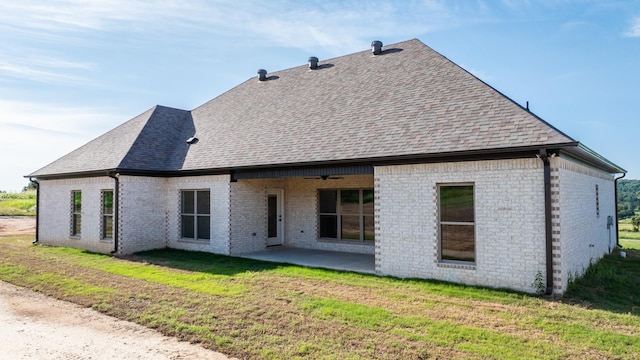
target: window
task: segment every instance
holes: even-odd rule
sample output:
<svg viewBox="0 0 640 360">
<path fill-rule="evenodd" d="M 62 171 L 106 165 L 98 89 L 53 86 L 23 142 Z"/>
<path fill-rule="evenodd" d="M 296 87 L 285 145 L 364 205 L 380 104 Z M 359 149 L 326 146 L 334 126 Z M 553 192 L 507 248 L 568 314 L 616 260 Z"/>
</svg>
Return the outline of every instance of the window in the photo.
<svg viewBox="0 0 640 360">
<path fill-rule="evenodd" d="M 81 213 L 82 199 L 82 195 L 81 191 L 72 191 L 71 196 L 72 194 L 71 203 L 72 212 L 71 221 L 71 236 L 80 236 L 81 232 Z"/>
<path fill-rule="evenodd" d="M 374 223 L 374 191 L 371 189 L 347 189 L 343 190 L 319 190 L 319 236 L 322 238 L 329 238 L 345 240 L 364 241 L 373 241 L 375 236 Z"/>
<path fill-rule="evenodd" d="M 103 190 L 102 193 L 102 222 L 101 239 L 113 239 L 113 218 L 114 214 L 113 203 L 113 198 L 114 192 L 111 190 Z"/>
<path fill-rule="evenodd" d="M 440 252 L 440 257 L 441 261 L 452 261 L 475 262 L 475 238 L 474 189 L 473 185 L 439 185 L 439 200 Z"/>
<path fill-rule="evenodd" d="M 181 192 L 181 237 L 187 239 L 202 240 L 206 240 L 210 239 L 210 191 L 206 190 L 186 190 Z"/>
</svg>

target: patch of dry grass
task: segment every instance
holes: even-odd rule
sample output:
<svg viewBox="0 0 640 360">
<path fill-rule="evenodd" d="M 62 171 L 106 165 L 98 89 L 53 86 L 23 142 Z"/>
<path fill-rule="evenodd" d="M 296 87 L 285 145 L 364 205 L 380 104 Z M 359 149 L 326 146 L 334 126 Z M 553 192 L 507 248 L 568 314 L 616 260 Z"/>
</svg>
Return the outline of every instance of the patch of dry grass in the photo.
<svg viewBox="0 0 640 360">
<path fill-rule="evenodd" d="M 534 358 L 541 359 L 574 358 L 634 358 L 640 351 L 640 312 L 626 314 L 624 310 L 574 298 L 572 304 L 542 299 L 522 294 L 436 282 L 396 279 L 261 262 L 200 253 L 177 251 L 156 251 L 121 259 L 69 249 L 32 246 L 22 237 L 0 237 L 0 279 L 31 288 L 46 294 L 94 308 L 110 315 L 157 329 L 163 333 L 241 358 L 423 359 L 432 358 Z"/>
</svg>

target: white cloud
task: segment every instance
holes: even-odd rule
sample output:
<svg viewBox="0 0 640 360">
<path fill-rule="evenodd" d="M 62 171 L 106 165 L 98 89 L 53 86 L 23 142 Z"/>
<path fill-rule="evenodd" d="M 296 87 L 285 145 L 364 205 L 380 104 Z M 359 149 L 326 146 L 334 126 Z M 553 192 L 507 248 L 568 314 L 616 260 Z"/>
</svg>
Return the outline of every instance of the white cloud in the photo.
<svg viewBox="0 0 640 360">
<path fill-rule="evenodd" d="M 640 37 L 640 16 L 635 16 L 632 20 L 631 24 L 627 31 L 623 34 L 626 37 Z"/>
<path fill-rule="evenodd" d="M 117 86 L 108 77 L 132 75 L 129 68 L 118 67 L 118 61 L 132 60 L 125 54 L 107 54 L 105 49 L 116 49 L 122 44 L 149 51 L 149 60 L 154 60 L 157 39 L 167 42 L 183 43 L 192 42 L 202 46 L 226 48 L 241 42 L 243 47 L 277 47 L 302 49 L 319 56 L 334 56 L 366 49 L 372 40 L 378 39 L 388 43 L 418 36 L 430 32 L 458 26 L 485 18 L 492 10 L 482 1 L 418 0 L 396 1 L 327 0 L 320 2 L 306 2 L 291 0 L 278 0 L 253 2 L 232 0 L 194 0 L 186 2 L 175 0 L 22 0 L 18 1 L 0 1 L 0 41 L 5 45 L 0 55 L 0 81 L 11 85 L 18 84 L 20 89 L 8 91 L 0 103 L 0 154 L 12 154 L 0 157 L 0 189 L 20 189 L 25 183 L 19 176 L 32 172 L 128 119 L 129 115 L 113 114 L 111 109 L 77 107 L 29 101 L 33 97 L 63 101 L 71 96 L 78 96 L 80 104 L 88 101 L 81 92 L 91 92 L 98 85 L 102 90 Z M 59 90 L 68 92 L 59 97 L 47 95 Z M 93 96 L 110 96 L 109 90 Z M 7 101 L 7 95 L 23 101 Z M 66 88 L 42 85 L 65 85 Z M 135 91 L 128 85 L 126 92 Z"/>
<path fill-rule="evenodd" d="M 109 114 L 106 109 L 76 108 L 59 106 L 48 104 L 7 101 L 0 101 L 0 159 L 0 190 L 18 191 L 28 182 L 21 177 L 42 167 L 94 138 L 106 130 L 114 127 L 128 117 L 116 114 Z"/>
<path fill-rule="evenodd" d="M 327 1 L 319 3 L 300 2 L 291 0 L 255 2 L 228 0 L 179 2 L 174 0 L 139 1 L 123 0 L 96 0 L 89 2 L 78 0 L 51 0 L 47 2 L 25 0 L 0 3 L 0 24 L 24 31 L 37 31 L 48 37 L 52 33 L 60 35 L 68 41 L 75 41 L 93 31 L 113 31 L 160 33 L 172 35 L 196 30 L 200 35 L 207 34 L 213 39 L 216 34 L 244 39 L 253 39 L 259 44 L 315 49 L 322 47 L 338 54 L 362 48 L 363 40 L 370 41 L 373 33 L 395 38 L 405 38 L 447 27 L 457 26 L 460 22 L 480 16 L 488 10 L 483 2 L 472 3 L 432 0 L 393 2 Z"/>
<path fill-rule="evenodd" d="M 61 84 L 66 85 L 71 85 L 88 84 L 88 80 L 77 75 L 79 70 L 86 70 L 91 68 L 90 64 L 66 61 L 67 60 L 48 58 L 38 58 L 36 59 L 25 57 L 20 58 L 8 56 L 0 56 L 0 78 L 5 77 L 13 77 L 37 82 Z"/>
<path fill-rule="evenodd" d="M 69 107 L 53 104 L 0 100 L 0 129 L 4 130 L 10 127 L 16 130 L 18 125 L 22 127 L 21 131 L 31 132 L 37 130 L 41 132 L 56 132 L 76 136 L 91 136 L 128 118 L 120 114 L 110 114 L 108 109 L 77 107 Z M 0 132 L 3 141 L 9 141 L 4 132 Z"/>
</svg>

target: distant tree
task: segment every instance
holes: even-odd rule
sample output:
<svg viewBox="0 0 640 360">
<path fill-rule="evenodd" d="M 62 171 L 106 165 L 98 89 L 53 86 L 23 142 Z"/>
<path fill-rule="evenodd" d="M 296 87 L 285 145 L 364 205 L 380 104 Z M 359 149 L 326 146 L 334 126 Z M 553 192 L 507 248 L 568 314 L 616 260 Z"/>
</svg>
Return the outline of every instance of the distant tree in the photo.
<svg viewBox="0 0 640 360">
<path fill-rule="evenodd" d="M 30 181 L 22 190 L 23 192 L 31 190 L 35 190 L 37 189 L 37 185 L 36 182 L 32 181 Z"/>
<path fill-rule="evenodd" d="M 640 180 L 621 179 L 618 183 L 618 217 L 621 219 L 629 218 L 635 215 L 635 211 L 640 207 Z"/>
<path fill-rule="evenodd" d="M 640 229 L 640 216 L 635 216 L 631 218 L 633 219 L 632 220 L 633 232 L 638 232 Z"/>
</svg>

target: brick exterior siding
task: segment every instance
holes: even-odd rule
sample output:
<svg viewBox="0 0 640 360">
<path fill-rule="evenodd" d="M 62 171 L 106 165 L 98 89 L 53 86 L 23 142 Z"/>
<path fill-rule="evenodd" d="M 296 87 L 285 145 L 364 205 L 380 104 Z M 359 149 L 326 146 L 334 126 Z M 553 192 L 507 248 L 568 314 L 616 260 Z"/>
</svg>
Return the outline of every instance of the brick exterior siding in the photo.
<svg viewBox="0 0 640 360">
<path fill-rule="evenodd" d="M 166 237 L 165 204 L 165 185 L 166 181 L 164 178 L 146 177 L 120 176 L 119 227 L 119 245 L 118 254 L 129 254 L 140 251 L 163 248 L 167 246 Z"/>
<path fill-rule="evenodd" d="M 114 179 L 107 177 L 68 179 L 60 180 L 41 180 L 39 185 L 40 199 L 38 206 L 39 216 L 39 242 L 46 245 L 72 247 L 99 253 L 110 253 L 114 248 L 114 243 L 112 239 L 105 240 L 101 239 L 101 190 L 114 190 L 115 184 Z M 81 224 L 81 235 L 76 237 L 71 237 L 71 218 L 72 204 L 71 191 L 82 191 Z"/>
<path fill-rule="evenodd" d="M 204 251 L 228 255 L 230 251 L 230 175 L 216 175 L 214 176 L 184 177 L 168 179 L 165 191 L 166 201 L 166 236 L 168 240 L 167 247 L 195 251 Z M 181 231 L 180 224 L 181 190 L 210 190 L 210 241 L 194 241 L 181 239 Z"/>
<path fill-rule="evenodd" d="M 167 178 L 120 176 L 119 227 L 119 255 L 165 247 L 235 255 L 264 250 L 267 236 L 267 190 L 280 188 L 284 194 L 285 246 L 312 249 L 375 254 L 377 274 L 407 278 L 428 278 L 468 284 L 512 289 L 529 292 L 535 291 L 534 281 L 538 273 L 546 279 L 544 191 L 543 166 L 541 159 L 522 159 L 387 166 L 375 167 L 374 175 L 343 176 L 329 180 L 296 178 L 239 180 L 231 183 L 229 175 Z M 569 159 L 554 157 L 551 162 L 554 282 L 556 294 L 564 292 L 570 279 L 582 275 L 591 262 L 598 260 L 615 244 L 616 227 L 607 230 L 607 216 L 615 216 L 613 176 Z M 101 240 L 101 190 L 114 190 L 115 180 L 107 177 L 40 181 L 40 242 L 49 245 L 74 247 L 108 254 L 114 247 L 114 240 Z M 375 244 L 318 239 L 318 189 L 366 189 L 373 188 L 375 195 Z M 438 184 L 473 183 L 475 212 L 475 262 L 470 264 L 440 262 Z M 210 241 L 181 240 L 180 222 L 180 191 L 209 189 L 211 206 Z M 80 237 L 71 237 L 71 191 L 82 191 L 82 223 Z"/>
<path fill-rule="evenodd" d="M 545 277 L 545 224 L 543 163 L 538 159 L 509 160 L 445 163 L 375 167 L 377 221 L 379 226 L 376 236 L 376 270 L 379 274 L 410 278 L 430 278 L 466 284 L 515 289 L 532 292 L 535 276 L 539 272 Z M 466 265 L 444 263 L 439 260 L 438 184 L 469 183 L 474 184 L 475 212 L 475 265 Z"/>
<path fill-rule="evenodd" d="M 338 179 L 330 179 L 326 180 L 297 178 L 240 180 L 231 184 L 231 199 L 233 205 L 231 211 L 231 254 L 239 254 L 263 250 L 266 246 L 267 231 L 267 189 L 279 189 L 284 190 L 284 213 L 285 229 L 284 246 L 323 250 L 373 254 L 375 248 L 370 244 L 355 243 L 348 241 L 318 241 L 318 214 L 317 205 L 318 189 L 350 189 L 373 188 L 373 175 L 360 175 L 358 176 L 342 176 Z"/>
<path fill-rule="evenodd" d="M 615 219 L 614 179 L 612 175 L 592 168 L 572 160 L 558 157 L 551 159 L 552 173 L 552 213 L 554 225 L 553 230 L 554 244 L 553 248 L 554 274 L 554 293 L 561 293 L 565 292 L 570 279 L 582 276 L 591 262 L 595 262 L 615 246 L 617 229 L 615 221 L 611 229 L 607 229 L 607 217 L 611 216 Z M 596 199 L 596 185 L 598 185 L 598 199 Z"/>
</svg>

